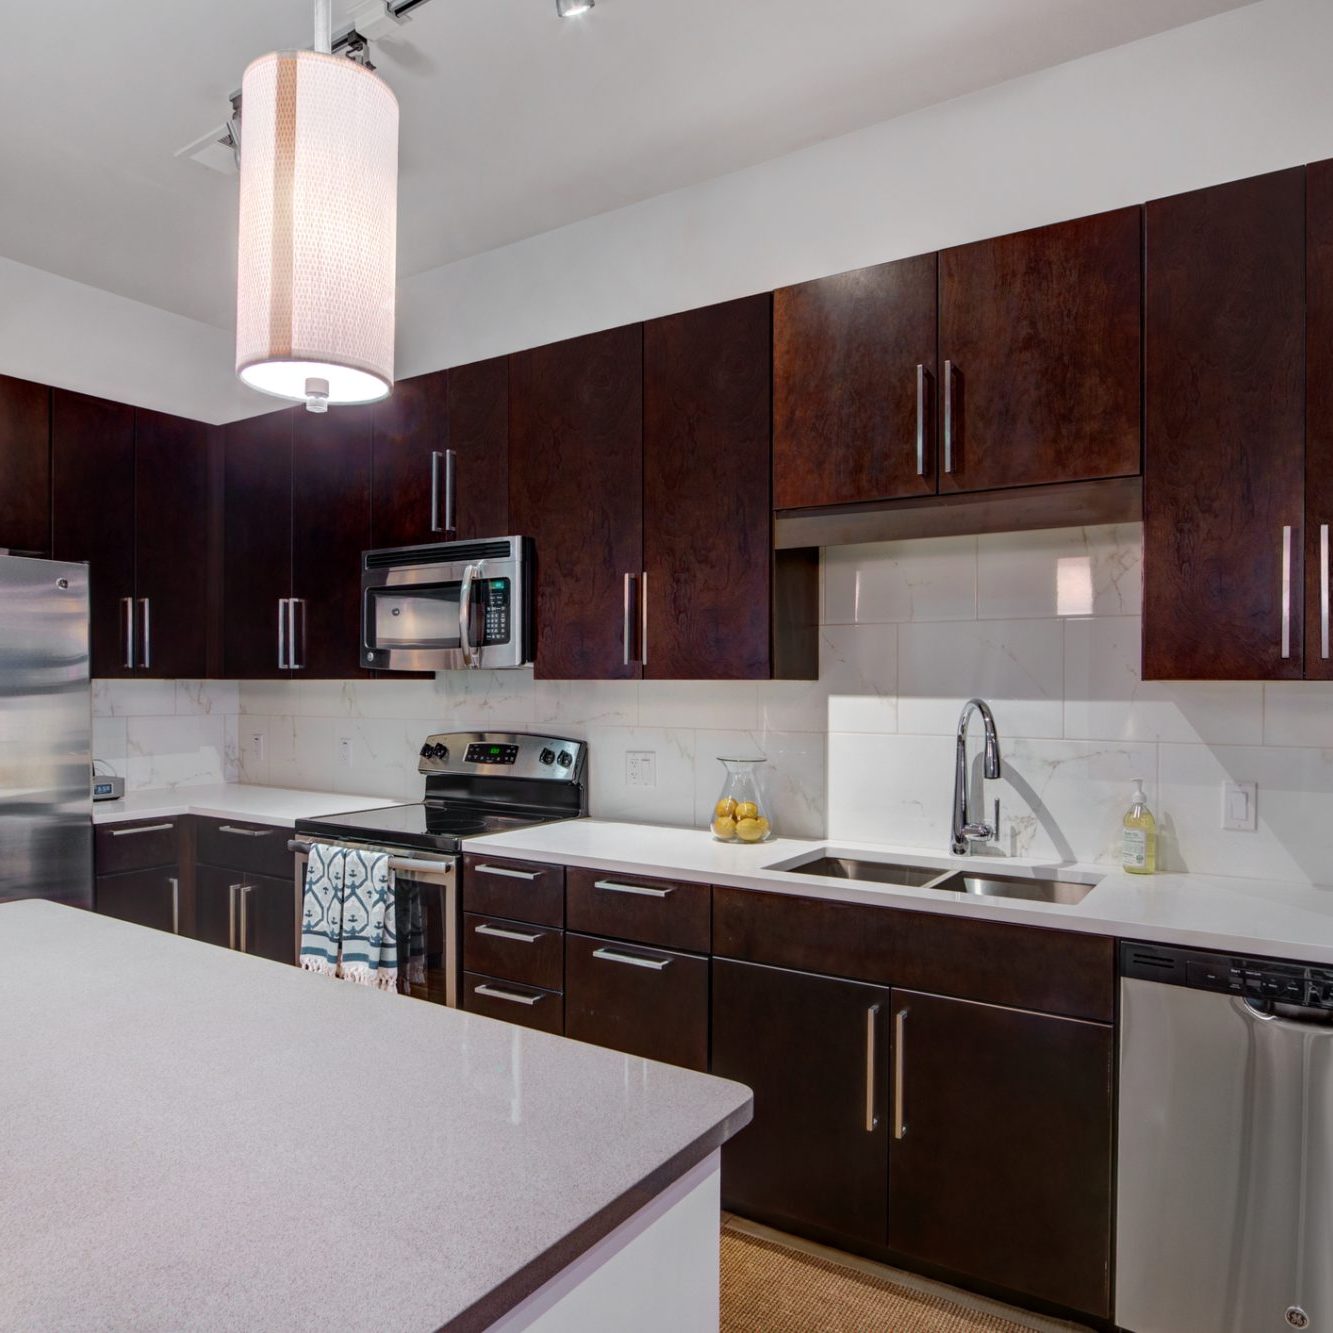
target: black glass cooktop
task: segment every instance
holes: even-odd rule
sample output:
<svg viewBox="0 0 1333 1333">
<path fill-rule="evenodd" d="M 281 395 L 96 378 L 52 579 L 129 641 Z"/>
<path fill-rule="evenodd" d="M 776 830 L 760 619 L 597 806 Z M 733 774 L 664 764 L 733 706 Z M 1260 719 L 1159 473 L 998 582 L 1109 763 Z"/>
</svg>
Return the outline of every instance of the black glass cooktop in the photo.
<svg viewBox="0 0 1333 1333">
<path fill-rule="evenodd" d="M 507 831 L 549 821 L 538 818 L 493 814 L 461 806 L 417 803 L 301 820 L 296 825 L 297 834 L 371 842 L 387 847 L 422 847 L 444 852 L 456 852 L 461 839 Z"/>
</svg>

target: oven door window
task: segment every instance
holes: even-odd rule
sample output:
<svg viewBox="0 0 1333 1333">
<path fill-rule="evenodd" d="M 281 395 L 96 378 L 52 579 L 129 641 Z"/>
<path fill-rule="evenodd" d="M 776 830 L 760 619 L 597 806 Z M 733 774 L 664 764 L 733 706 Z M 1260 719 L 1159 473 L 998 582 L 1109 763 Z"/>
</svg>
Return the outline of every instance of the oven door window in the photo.
<svg viewBox="0 0 1333 1333">
<path fill-rule="evenodd" d="M 460 582 L 429 585 L 403 585 L 368 589 L 367 617 L 373 647 L 380 649 L 458 649 L 460 645 Z"/>
</svg>

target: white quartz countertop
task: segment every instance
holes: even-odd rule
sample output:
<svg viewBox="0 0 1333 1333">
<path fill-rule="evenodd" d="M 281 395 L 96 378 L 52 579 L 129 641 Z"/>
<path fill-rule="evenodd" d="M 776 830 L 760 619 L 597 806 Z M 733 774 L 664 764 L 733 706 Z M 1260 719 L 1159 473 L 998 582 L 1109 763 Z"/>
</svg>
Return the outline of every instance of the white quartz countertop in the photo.
<svg viewBox="0 0 1333 1333">
<path fill-rule="evenodd" d="M 29 1330 L 231 1328 L 475 1329 L 487 1326 L 678 1178 L 749 1121 L 751 1094 L 741 1085 L 344 982 L 45 901 L 0 906 L 0 1100 L 0 1324 Z"/>
<path fill-rule="evenodd" d="M 1333 889 L 1281 882 L 1186 874 L 1131 875 L 1103 865 L 1062 865 L 1002 857 L 953 857 L 928 850 L 847 841 L 778 839 L 759 845 L 723 844 L 706 831 L 581 819 L 465 841 L 465 851 L 666 878 L 951 914 L 1232 952 L 1267 955 L 1333 965 Z M 1097 882 L 1079 904 L 1063 905 L 804 875 L 773 868 L 809 856 L 824 847 L 843 855 L 905 863 Z"/>
<path fill-rule="evenodd" d="M 93 824 L 101 824 L 189 815 L 240 820 L 290 827 L 299 819 L 389 806 L 401 803 L 389 798 L 309 791 L 234 783 L 151 790 L 131 793 L 120 799 L 92 803 Z"/>
</svg>

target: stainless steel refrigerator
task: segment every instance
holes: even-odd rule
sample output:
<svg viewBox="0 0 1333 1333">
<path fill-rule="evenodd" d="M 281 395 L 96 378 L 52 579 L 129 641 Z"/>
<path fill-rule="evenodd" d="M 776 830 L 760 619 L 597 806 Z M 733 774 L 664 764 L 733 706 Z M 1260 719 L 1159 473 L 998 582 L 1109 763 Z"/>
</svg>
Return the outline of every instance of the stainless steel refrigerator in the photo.
<svg viewBox="0 0 1333 1333">
<path fill-rule="evenodd" d="M 84 907 L 92 907 L 92 849 L 90 769 L 91 727 L 88 566 L 13 556 L 0 556 L 0 900 L 40 897 Z"/>
</svg>

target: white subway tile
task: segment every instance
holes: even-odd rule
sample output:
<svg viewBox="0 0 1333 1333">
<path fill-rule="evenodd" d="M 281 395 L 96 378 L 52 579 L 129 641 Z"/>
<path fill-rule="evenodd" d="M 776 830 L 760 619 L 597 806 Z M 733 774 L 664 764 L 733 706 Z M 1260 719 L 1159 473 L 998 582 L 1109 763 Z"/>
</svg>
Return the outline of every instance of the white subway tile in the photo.
<svg viewBox="0 0 1333 1333">
<path fill-rule="evenodd" d="M 534 721 L 540 728 L 574 730 L 581 739 L 589 726 L 636 726 L 639 721 L 639 683 L 634 681 L 539 681 L 535 683 Z"/>
<path fill-rule="evenodd" d="M 92 705 L 94 714 L 104 716 L 137 717 L 168 716 L 176 714 L 176 682 L 172 680 L 119 680 L 99 679 L 92 682 Z"/>
<path fill-rule="evenodd" d="M 94 716 L 92 720 L 91 747 L 93 760 L 110 769 L 114 774 L 122 777 L 126 776 L 126 765 L 128 757 L 127 719 L 105 716 Z"/>
<path fill-rule="evenodd" d="M 876 623 L 973 619 L 976 614 L 977 572 L 976 537 L 945 537 L 832 548 L 824 551 L 824 620 L 826 624 Z"/>
<path fill-rule="evenodd" d="M 661 728 L 700 728 L 742 730 L 753 730 L 758 724 L 758 688 L 753 681 L 668 681 L 646 680 L 638 685 L 638 720 L 641 726 Z"/>
<path fill-rule="evenodd" d="M 891 843 L 945 853 L 948 845 L 954 750 L 951 740 L 937 736 L 829 733 L 828 742 L 828 794 L 827 835 L 831 840 L 844 839 Z"/>
<path fill-rule="evenodd" d="M 898 728 L 898 626 L 891 625 L 829 625 L 821 631 L 820 674 L 826 701 L 826 714 L 822 724 L 829 730 L 843 732 L 895 732 Z"/>
<path fill-rule="evenodd" d="M 1012 619 L 1040 617 L 1138 614 L 1141 608 L 1142 556 L 1142 524 L 1130 524 L 984 535 L 978 539 L 978 615 L 987 619 Z"/>
<path fill-rule="evenodd" d="M 127 762 L 125 776 L 128 790 L 215 784 L 226 780 L 226 731 L 224 718 L 220 716 L 169 716 L 158 717 L 131 716 L 127 721 Z"/>
<path fill-rule="evenodd" d="M 175 713 L 183 715 L 224 715 L 240 713 L 240 686 L 236 681 L 196 680 L 176 680 L 175 685 Z"/>
<path fill-rule="evenodd" d="M 1290 682 L 1271 682 L 1263 686 L 1263 744 L 1277 746 L 1313 746 L 1333 748 L 1333 681 L 1294 681 Z"/>
</svg>

